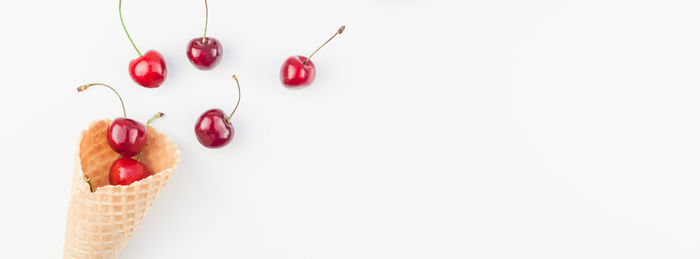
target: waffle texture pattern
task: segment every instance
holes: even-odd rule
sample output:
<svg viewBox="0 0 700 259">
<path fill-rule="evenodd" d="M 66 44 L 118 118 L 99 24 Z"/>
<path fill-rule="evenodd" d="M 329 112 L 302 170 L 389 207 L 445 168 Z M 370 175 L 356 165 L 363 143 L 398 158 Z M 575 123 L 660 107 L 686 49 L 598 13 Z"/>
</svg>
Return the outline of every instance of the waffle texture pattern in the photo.
<svg viewBox="0 0 700 259">
<path fill-rule="evenodd" d="M 106 132 L 110 120 L 95 121 L 82 133 L 78 152 L 76 154 L 70 204 L 69 205 L 64 245 L 64 258 L 117 258 L 138 225 L 159 194 L 164 188 L 179 162 L 180 152 L 169 137 L 159 133 L 150 126 L 147 130 L 147 141 L 141 156 L 141 161 L 152 171 L 153 175 L 127 186 L 109 186 L 108 177 L 109 169 L 113 161 L 120 156 L 110 148 L 106 140 Z M 89 186 L 84 180 L 84 175 L 90 176 L 95 192 L 90 192 Z"/>
</svg>

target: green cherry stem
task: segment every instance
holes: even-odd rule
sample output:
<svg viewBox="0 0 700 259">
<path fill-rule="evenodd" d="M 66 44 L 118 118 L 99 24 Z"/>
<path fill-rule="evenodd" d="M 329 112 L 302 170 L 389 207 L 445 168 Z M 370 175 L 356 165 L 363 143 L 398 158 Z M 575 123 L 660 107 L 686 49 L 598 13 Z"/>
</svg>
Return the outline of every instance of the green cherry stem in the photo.
<svg viewBox="0 0 700 259">
<path fill-rule="evenodd" d="M 206 36 L 208 24 L 208 7 L 207 0 L 204 0 L 205 6 L 206 15 L 205 16 L 205 22 L 204 33 L 202 39 L 202 44 L 205 44 L 206 42 Z"/>
<path fill-rule="evenodd" d="M 340 27 L 337 32 L 324 43 L 311 54 L 303 63 L 303 65 L 306 65 L 307 61 L 309 61 L 313 55 L 317 52 L 328 43 L 335 37 L 338 35 L 343 33 L 345 29 L 345 25 L 344 25 Z"/>
<path fill-rule="evenodd" d="M 164 116 L 164 113 L 160 112 L 156 114 L 149 119 L 146 124 L 146 128 L 148 127 L 151 122 L 157 118 L 159 118 Z"/>
<path fill-rule="evenodd" d="M 110 86 L 102 83 L 92 83 L 90 84 L 82 85 L 77 88 L 78 92 L 81 92 L 87 89 L 92 86 L 97 85 L 104 86 L 112 90 L 118 97 L 122 107 L 124 117 L 126 118 L 127 117 L 124 104 L 122 98 L 116 90 Z"/>
<path fill-rule="evenodd" d="M 238 80 L 235 74 L 232 76 L 236 83 L 238 91 L 238 100 L 236 105 L 232 112 L 227 118 L 227 122 L 229 122 L 229 124 L 232 117 L 236 111 L 240 103 L 241 98 L 241 94 L 240 85 Z"/>
<path fill-rule="evenodd" d="M 88 183 L 90 190 L 90 192 L 94 192 L 93 189 L 90 177 L 86 175 L 84 175 L 84 181 Z"/>
<path fill-rule="evenodd" d="M 122 0 L 119 0 L 119 13 L 121 24 L 127 36 L 133 47 L 139 56 L 142 56 L 142 53 L 139 51 L 127 30 L 123 21 L 122 14 Z"/>
<path fill-rule="evenodd" d="M 163 117 L 165 115 L 161 112 L 158 112 L 158 113 L 151 117 L 147 122 L 145 128 L 147 129 L 151 122 L 157 118 Z M 137 161 L 140 161 L 141 153 L 144 151 L 140 151 L 137 157 Z"/>
</svg>

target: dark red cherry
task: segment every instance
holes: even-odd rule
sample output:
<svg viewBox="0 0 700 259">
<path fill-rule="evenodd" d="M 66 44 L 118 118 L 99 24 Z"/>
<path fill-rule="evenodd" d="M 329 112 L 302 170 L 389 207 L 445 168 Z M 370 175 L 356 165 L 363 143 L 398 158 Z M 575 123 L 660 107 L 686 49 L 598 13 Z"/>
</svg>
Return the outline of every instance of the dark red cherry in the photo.
<svg viewBox="0 0 700 259">
<path fill-rule="evenodd" d="M 110 123 L 107 132 L 107 139 L 110 146 L 114 151 L 126 157 L 131 157 L 137 155 L 144 148 L 147 138 L 145 125 L 131 119 L 125 118 L 117 118 Z"/>
<path fill-rule="evenodd" d="M 151 173 L 147 167 L 143 164 L 138 161 L 133 159 L 129 157 L 121 157 L 113 162 L 109 172 L 109 181 L 111 185 L 129 185 L 134 182 L 141 180 L 151 175 Z"/>
<path fill-rule="evenodd" d="M 314 81 L 316 73 L 316 69 L 314 64 L 304 56 L 290 56 L 283 64 L 280 73 L 280 79 L 284 86 L 291 88 L 299 88 L 310 85 Z M 305 60 L 307 62 L 304 64 Z"/>
<path fill-rule="evenodd" d="M 336 33 L 312 53 L 308 58 L 303 56 L 292 56 L 286 59 L 283 64 L 280 71 L 280 79 L 283 85 L 288 88 L 301 88 L 309 85 L 314 81 L 316 74 L 316 70 L 315 65 L 310 61 L 311 57 L 336 36 L 344 32 L 345 26 L 341 26 Z"/>
<path fill-rule="evenodd" d="M 198 141 L 204 146 L 210 148 L 217 148 L 222 147 L 229 143 L 233 137 L 234 133 L 234 130 L 231 124 L 227 119 L 222 110 L 218 109 L 211 109 L 202 114 L 197 121 L 195 125 L 195 131 Z"/>
<path fill-rule="evenodd" d="M 138 84 L 144 87 L 151 88 L 157 88 L 163 83 L 167 75 L 167 70 L 164 59 L 160 53 L 154 50 L 149 50 L 143 55 L 133 60 L 129 64 L 129 73 L 132 79 Z"/>
<path fill-rule="evenodd" d="M 204 32 L 203 36 L 198 38 L 192 39 L 187 46 L 187 55 L 191 63 L 200 70 L 208 70 L 213 68 L 220 62 L 222 54 L 222 46 L 216 38 L 207 37 L 208 17 L 208 5 L 206 0 L 204 0 L 206 13 Z"/>
<path fill-rule="evenodd" d="M 196 67 L 201 70 L 209 70 L 213 68 L 221 61 L 222 54 L 222 46 L 217 39 L 210 37 L 206 37 L 203 43 L 203 38 L 198 38 L 192 39 L 189 43 L 187 47 L 187 55 L 191 63 Z"/>
<path fill-rule="evenodd" d="M 219 109 L 212 109 L 205 112 L 199 117 L 195 124 L 194 131 L 199 142 L 204 146 L 210 148 L 217 148 L 222 147 L 229 143 L 233 137 L 234 133 L 233 127 L 230 121 L 233 115 L 236 111 L 240 103 L 240 85 L 235 74 L 233 78 L 236 82 L 238 90 L 238 101 L 231 114 L 227 117 L 225 117 L 224 112 Z"/>
</svg>

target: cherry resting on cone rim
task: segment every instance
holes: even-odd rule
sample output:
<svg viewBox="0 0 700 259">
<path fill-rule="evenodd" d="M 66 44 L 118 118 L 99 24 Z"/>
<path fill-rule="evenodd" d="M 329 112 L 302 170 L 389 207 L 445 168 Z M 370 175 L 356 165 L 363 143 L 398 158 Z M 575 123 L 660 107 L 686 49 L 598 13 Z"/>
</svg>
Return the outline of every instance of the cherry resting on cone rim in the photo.
<svg viewBox="0 0 700 259">
<path fill-rule="evenodd" d="M 143 54 L 139 51 L 128 32 L 123 21 L 121 8 L 122 4 L 122 0 L 119 0 L 119 15 L 122 26 L 128 38 L 139 57 L 130 61 L 129 66 L 129 73 L 134 82 L 142 86 L 148 88 L 157 88 L 163 83 L 167 75 L 167 68 L 163 56 L 158 52 L 154 50 L 150 50 Z"/>
<path fill-rule="evenodd" d="M 208 39 L 206 35 L 208 23 L 208 8 L 207 1 L 205 0 L 206 15 L 204 33 L 203 37 L 198 37 L 191 40 L 187 47 L 187 56 L 191 63 L 200 70 L 209 70 L 215 67 L 221 60 L 222 54 L 222 46 L 217 39 L 210 37 Z"/>
<path fill-rule="evenodd" d="M 145 145 L 147 137 L 146 136 L 146 129 L 143 124 L 128 118 L 115 118 L 110 124 L 107 131 L 107 140 L 110 147 L 122 156 L 131 157 L 139 153 Z"/>
<path fill-rule="evenodd" d="M 309 85 L 314 81 L 316 73 L 315 65 L 310 60 L 313 55 L 336 36 L 343 33 L 345 29 L 345 26 L 341 26 L 336 33 L 311 54 L 308 58 L 303 56 L 291 56 L 285 60 L 281 68 L 280 75 L 280 79 L 283 85 L 288 88 L 301 88 Z"/>
<path fill-rule="evenodd" d="M 108 128 L 106 137 L 108 143 L 113 150 L 123 156 L 131 157 L 139 153 L 146 143 L 146 130 L 143 124 L 128 118 L 125 111 L 125 107 L 122 99 L 118 92 L 115 89 L 108 85 L 100 83 L 85 84 L 77 88 L 78 92 L 84 91 L 94 85 L 98 85 L 106 87 L 112 90 L 118 97 L 121 104 L 124 117 L 113 119 Z"/>
<path fill-rule="evenodd" d="M 238 100 L 236 105 L 231 114 L 227 117 L 225 117 L 224 112 L 220 109 L 212 109 L 205 112 L 197 119 L 194 129 L 197 139 L 202 145 L 208 148 L 219 148 L 228 144 L 233 137 L 234 133 L 233 127 L 230 121 L 233 115 L 236 111 L 240 103 L 240 86 L 236 75 L 232 75 L 236 83 L 238 90 Z"/>
</svg>

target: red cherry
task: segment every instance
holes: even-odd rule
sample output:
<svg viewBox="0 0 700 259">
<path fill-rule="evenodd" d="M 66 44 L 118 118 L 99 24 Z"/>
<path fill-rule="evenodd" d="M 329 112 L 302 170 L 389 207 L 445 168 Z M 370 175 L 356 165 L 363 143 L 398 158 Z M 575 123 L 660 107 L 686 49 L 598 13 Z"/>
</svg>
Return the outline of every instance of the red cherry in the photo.
<svg viewBox="0 0 700 259">
<path fill-rule="evenodd" d="M 218 40 L 209 36 L 203 43 L 202 38 L 198 38 L 192 39 L 189 43 L 187 47 L 187 55 L 191 63 L 196 67 L 201 70 L 209 70 L 213 68 L 221 61 L 222 54 L 222 47 Z"/>
<path fill-rule="evenodd" d="M 164 113 L 158 113 L 148 120 L 146 126 L 134 120 L 127 118 L 123 101 L 120 95 L 115 89 L 108 85 L 100 83 L 92 83 L 78 87 L 78 92 L 84 91 L 90 87 L 96 85 L 104 86 L 112 90 L 118 97 L 122 106 L 124 117 L 115 119 L 109 125 L 106 136 L 108 143 L 113 150 L 123 156 L 131 157 L 141 152 L 147 140 L 146 127 L 156 118 L 162 117 Z"/>
<path fill-rule="evenodd" d="M 129 157 L 122 157 L 114 161 L 110 169 L 109 176 L 109 181 L 111 185 L 129 185 L 134 182 L 145 178 L 151 175 L 151 173 L 147 167 L 143 164 L 138 161 L 133 159 Z"/>
<path fill-rule="evenodd" d="M 208 148 L 219 148 L 228 144 L 234 136 L 234 130 L 230 120 L 240 103 L 240 86 L 237 78 L 234 74 L 233 77 L 236 82 L 238 89 L 238 101 L 232 113 L 227 117 L 225 117 L 224 112 L 219 109 L 212 109 L 205 112 L 200 116 L 195 125 L 194 130 L 198 140 L 202 145 Z"/>
<path fill-rule="evenodd" d="M 132 60 L 129 64 L 129 73 L 132 79 L 138 84 L 144 87 L 151 88 L 157 88 L 163 83 L 167 75 L 167 68 L 164 59 L 160 53 L 154 50 L 149 50 L 144 55 Z"/>
<path fill-rule="evenodd" d="M 290 56 L 283 64 L 280 73 L 280 79 L 284 85 L 289 88 L 299 88 L 310 85 L 315 79 L 316 69 L 314 64 L 304 56 Z"/>
<path fill-rule="evenodd" d="M 187 55 L 191 63 L 200 70 L 208 70 L 213 68 L 220 62 L 222 54 L 222 46 L 216 38 L 206 37 L 208 22 L 208 5 L 206 0 L 204 0 L 206 13 L 204 32 L 203 37 L 192 39 L 187 46 Z"/>
<path fill-rule="evenodd" d="M 147 138 L 146 133 L 146 129 L 144 125 L 131 119 L 125 118 L 117 118 L 110 123 L 107 132 L 107 139 L 110 146 L 114 151 L 126 157 L 132 157 L 139 153 L 145 145 Z"/>
<path fill-rule="evenodd" d="M 139 85 L 149 88 L 156 88 L 160 86 L 166 78 L 167 70 L 163 56 L 155 50 L 149 50 L 143 55 L 138 49 L 129 34 L 123 21 L 121 8 L 122 0 L 119 0 L 119 15 L 122 26 L 129 40 L 139 57 L 133 60 L 129 64 L 129 73 L 132 79 Z"/>
<path fill-rule="evenodd" d="M 307 58 L 303 56 L 292 56 L 286 59 L 283 64 L 280 71 L 280 79 L 283 85 L 288 88 L 301 88 L 309 85 L 314 81 L 316 73 L 315 65 L 310 61 L 311 57 L 336 36 L 344 32 L 345 26 L 341 26 L 336 33 L 318 48 Z"/>
<path fill-rule="evenodd" d="M 197 138 L 202 145 L 209 148 L 218 148 L 224 146 L 230 142 L 234 134 L 234 130 L 230 122 L 226 118 L 222 110 L 218 109 L 210 109 L 200 116 L 195 125 L 195 131 Z"/>
</svg>

